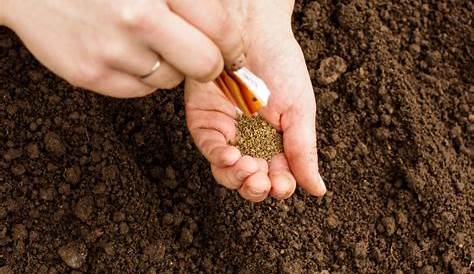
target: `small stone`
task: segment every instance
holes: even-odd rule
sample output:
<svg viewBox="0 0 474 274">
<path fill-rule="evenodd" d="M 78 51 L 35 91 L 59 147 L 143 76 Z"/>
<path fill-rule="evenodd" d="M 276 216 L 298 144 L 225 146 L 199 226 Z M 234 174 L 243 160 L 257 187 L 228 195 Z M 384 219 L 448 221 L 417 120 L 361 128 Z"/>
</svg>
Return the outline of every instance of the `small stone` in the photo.
<svg viewBox="0 0 474 274">
<path fill-rule="evenodd" d="M 87 196 L 80 199 L 78 203 L 76 205 L 74 211 L 75 215 L 80 219 L 85 222 L 91 218 L 94 211 L 94 201 L 92 197 Z"/>
<path fill-rule="evenodd" d="M 75 184 L 79 182 L 81 178 L 81 172 L 79 167 L 77 166 L 70 168 L 66 168 L 64 173 L 64 177 L 66 182 L 71 184 Z"/>
<path fill-rule="evenodd" d="M 338 56 L 332 56 L 334 57 L 329 57 L 325 59 L 321 62 L 320 68 L 316 72 L 316 78 L 319 83 L 323 85 L 327 85 L 334 82 L 347 70 L 347 66 L 345 60 Z"/>
<path fill-rule="evenodd" d="M 30 159 L 37 159 L 39 156 L 39 150 L 37 145 L 32 143 L 32 144 L 27 145 L 26 150 L 27 154 Z"/>
<path fill-rule="evenodd" d="M 60 138 L 57 134 L 53 132 L 50 132 L 45 135 L 44 140 L 45 147 L 47 151 L 56 156 L 59 157 L 65 154 L 65 148 Z"/>
<path fill-rule="evenodd" d="M 88 252 L 86 245 L 82 242 L 78 241 L 74 241 L 62 246 L 58 249 L 58 253 L 62 260 L 70 267 L 74 269 L 78 269 L 82 267 L 86 261 L 87 256 Z"/>
</svg>

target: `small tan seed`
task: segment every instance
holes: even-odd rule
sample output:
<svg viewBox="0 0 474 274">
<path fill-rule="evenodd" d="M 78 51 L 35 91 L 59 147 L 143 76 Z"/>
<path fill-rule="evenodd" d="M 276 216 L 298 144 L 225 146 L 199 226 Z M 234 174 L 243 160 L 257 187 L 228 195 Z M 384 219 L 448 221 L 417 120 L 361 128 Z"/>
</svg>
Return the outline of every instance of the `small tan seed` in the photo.
<svg viewBox="0 0 474 274">
<path fill-rule="evenodd" d="M 273 156 L 283 151 L 283 139 L 281 134 L 260 116 L 254 116 L 240 115 L 237 120 L 237 146 L 243 155 L 248 155 L 257 158 L 261 158 L 266 160 L 269 162 Z"/>
</svg>

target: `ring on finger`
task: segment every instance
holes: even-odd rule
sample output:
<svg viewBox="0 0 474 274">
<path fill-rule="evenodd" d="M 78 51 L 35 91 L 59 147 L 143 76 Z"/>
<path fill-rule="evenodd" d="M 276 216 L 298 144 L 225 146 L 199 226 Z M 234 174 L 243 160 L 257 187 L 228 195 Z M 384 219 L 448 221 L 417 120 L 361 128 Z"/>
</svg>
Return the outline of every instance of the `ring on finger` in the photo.
<svg viewBox="0 0 474 274">
<path fill-rule="evenodd" d="M 159 56 L 157 56 L 157 60 L 149 72 L 140 76 L 141 79 L 143 79 L 147 78 L 155 73 L 160 68 L 161 64 L 161 60 Z"/>
</svg>

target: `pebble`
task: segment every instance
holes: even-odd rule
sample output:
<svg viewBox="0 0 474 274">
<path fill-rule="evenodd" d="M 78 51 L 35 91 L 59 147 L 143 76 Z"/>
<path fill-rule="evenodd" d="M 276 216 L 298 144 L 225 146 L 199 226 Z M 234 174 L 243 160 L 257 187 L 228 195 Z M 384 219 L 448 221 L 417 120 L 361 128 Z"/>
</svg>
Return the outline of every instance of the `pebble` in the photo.
<svg viewBox="0 0 474 274">
<path fill-rule="evenodd" d="M 78 269 L 82 267 L 86 261 L 87 256 L 88 252 L 86 245 L 82 242 L 78 241 L 74 241 L 62 246 L 58 250 L 58 254 L 65 263 L 70 267 L 74 269 Z"/>
</svg>

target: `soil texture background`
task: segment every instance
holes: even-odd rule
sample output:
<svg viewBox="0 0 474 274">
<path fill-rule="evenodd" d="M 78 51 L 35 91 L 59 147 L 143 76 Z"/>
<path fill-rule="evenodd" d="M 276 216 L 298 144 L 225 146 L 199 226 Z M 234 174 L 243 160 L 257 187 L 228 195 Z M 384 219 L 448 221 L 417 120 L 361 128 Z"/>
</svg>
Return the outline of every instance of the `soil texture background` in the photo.
<svg viewBox="0 0 474 274">
<path fill-rule="evenodd" d="M 126 100 L 111 99 L 75 89 L 46 70 L 35 60 L 11 31 L 0 28 L 0 273 L 323 273 L 473 273 L 473 175 L 474 91 L 473 74 L 474 34 L 472 23 L 474 5 L 472 1 L 433 1 L 319 0 L 315 1 L 297 1 L 294 19 L 295 33 L 303 48 L 313 82 L 318 107 L 317 120 L 320 168 L 329 190 L 323 199 L 312 198 L 300 190 L 284 203 L 270 199 L 260 204 L 247 203 L 235 193 L 218 186 L 211 177 L 208 164 L 195 148 L 185 126 L 182 89 L 160 92 L 144 99 Z"/>
</svg>

